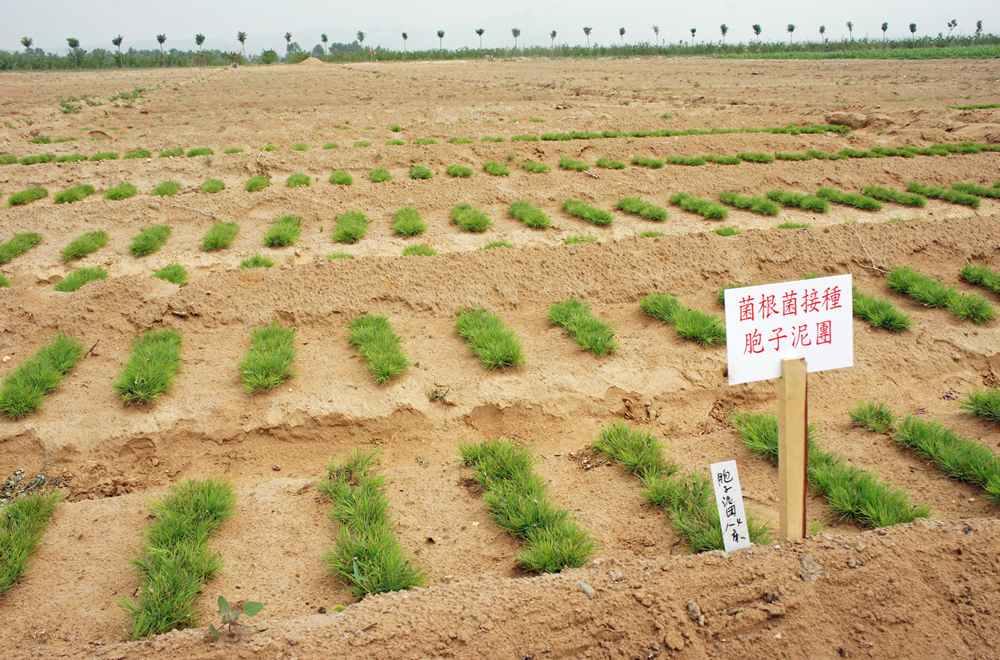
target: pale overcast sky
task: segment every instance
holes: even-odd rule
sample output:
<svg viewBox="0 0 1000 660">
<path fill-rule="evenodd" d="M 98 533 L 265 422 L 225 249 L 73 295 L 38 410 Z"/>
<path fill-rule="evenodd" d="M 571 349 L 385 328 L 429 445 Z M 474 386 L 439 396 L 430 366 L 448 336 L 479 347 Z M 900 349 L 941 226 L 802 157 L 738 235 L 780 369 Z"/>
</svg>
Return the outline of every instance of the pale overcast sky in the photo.
<svg viewBox="0 0 1000 660">
<path fill-rule="evenodd" d="M 26 35 L 47 52 L 66 52 L 66 37 L 78 37 L 83 48 L 112 48 L 111 39 L 118 34 L 124 35 L 123 47 L 156 48 L 155 34 L 167 35 L 166 49 L 195 50 L 194 34 L 206 34 L 206 47 L 237 51 L 236 32 L 247 31 L 247 54 L 270 48 L 285 53 L 283 34 L 288 30 L 303 49 L 310 51 L 324 31 L 332 42 L 352 43 L 358 30 L 366 32 L 365 44 L 402 50 L 401 32 L 407 32 L 409 50 L 438 48 L 437 30 L 445 30 L 445 48 L 478 47 L 477 28 L 484 28 L 483 46 L 489 48 L 513 46 L 512 27 L 521 29 L 518 46 L 550 45 L 549 32 L 557 30 L 556 44 L 585 44 L 583 26 L 592 26 L 591 43 L 619 43 L 618 27 L 626 28 L 625 42 L 654 42 L 653 24 L 660 26 L 660 38 L 670 42 L 690 39 L 690 28 L 697 28 L 696 42 L 720 40 L 720 23 L 729 25 L 728 43 L 753 41 L 752 23 L 762 24 L 762 41 L 788 40 L 787 24 L 795 24 L 794 41 L 819 41 L 818 27 L 825 23 L 827 39 L 836 40 L 847 36 L 846 21 L 854 23 L 854 38 L 881 39 L 881 22 L 889 22 L 889 38 L 909 37 L 908 23 L 918 23 L 917 36 L 947 34 L 947 21 L 958 20 L 954 34 L 972 35 L 977 20 L 984 21 L 984 32 L 1000 34 L 1000 4 L 995 0 L 960 0 L 953 3 L 924 0 L 842 0 L 838 2 L 707 0 L 677 6 L 645 0 L 600 1 L 596 0 L 498 0 L 490 3 L 453 0 L 348 2 L 344 4 L 318 0 L 214 0 L 98 0 L 36 0 L 29 2 L 7 1 L 0 20 L 0 50 L 21 50 L 20 39 Z"/>
</svg>

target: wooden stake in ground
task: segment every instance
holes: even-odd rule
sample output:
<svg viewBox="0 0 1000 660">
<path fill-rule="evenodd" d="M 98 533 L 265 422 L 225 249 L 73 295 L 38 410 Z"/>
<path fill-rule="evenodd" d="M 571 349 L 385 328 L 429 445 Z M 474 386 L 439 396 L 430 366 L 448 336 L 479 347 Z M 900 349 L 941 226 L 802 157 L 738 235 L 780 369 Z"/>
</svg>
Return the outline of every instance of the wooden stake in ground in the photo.
<svg viewBox="0 0 1000 660">
<path fill-rule="evenodd" d="M 807 433 L 807 366 L 804 357 L 782 358 L 782 376 L 778 382 L 779 453 L 778 463 L 779 477 L 778 493 L 779 501 L 779 540 L 784 541 L 789 539 L 804 538 L 806 534 L 805 500 L 806 496 L 806 468 L 808 460 Z"/>
</svg>

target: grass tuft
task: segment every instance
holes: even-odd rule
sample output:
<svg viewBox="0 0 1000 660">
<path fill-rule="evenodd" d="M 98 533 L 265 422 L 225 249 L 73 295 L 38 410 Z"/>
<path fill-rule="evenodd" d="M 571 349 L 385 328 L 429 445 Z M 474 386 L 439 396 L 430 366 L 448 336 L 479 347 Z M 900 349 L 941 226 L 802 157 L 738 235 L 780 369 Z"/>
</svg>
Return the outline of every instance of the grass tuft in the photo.
<svg viewBox="0 0 1000 660">
<path fill-rule="evenodd" d="M 576 234 L 574 235 L 569 235 L 563 238 L 563 243 L 566 245 L 589 243 L 599 243 L 599 238 L 584 234 Z"/>
<path fill-rule="evenodd" d="M 1000 188 L 994 187 L 987 188 L 973 183 L 958 183 L 951 185 L 952 189 L 963 193 L 979 197 L 1000 198 Z"/>
<path fill-rule="evenodd" d="M 180 286 L 186 285 L 188 281 L 188 273 L 185 267 L 179 263 L 174 262 L 167 265 L 154 272 L 154 277 L 167 281 Z"/>
<path fill-rule="evenodd" d="M 855 409 L 848 414 L 855 425 L 864 427 L 869 431 L 884 434 L 889 434 L 894 430 L 897 418 L 885 402 L 860 401 Z"/>
<path fill-rule="evenodd" d="M 812 160 L 814 157 L 808 153 L 792 153 L 776 152 L 774 155 L 777 160 L 802 161 Z"/>
<path fill-rule="evenodd" d="M 119 158 L 119 154 L 112 152 L 102 152 L 91 155 L 88 160 L 92 162 L 96 162 L 106 160 L 115 160 Z"/>
<path fill-rule="evenodd" d="M 484 250 L 499 248 L 505 248 L 512 249 L 516 247 L 514 245 L 504 240 L 495 240 L 486 243 L 479 249 Z"/>
<path fill-rule="evenodd" d="M 981 199 L 977 196 L 953 189 L 946 189 L 929 186 L 916 182 L 911 182 L 906 186 L 909 192 L 927 197 L 976 208 L 980 206 Z"/>
<path fill-rule="evenodd" d="M 266 247 L 282 247 L 293 245 L 297 242 L 301 232 L 301 228 L 302 218 L 294 215 L 285 215 L 274 220 L 269 227 L 265 235 L 263 242 Z"/>
<path fill-rule="evenodd" d="M 867 322 L 874 327 L 881 327 L 892 332 L 899 333 L 910 329 L 914 323 L 911 317 L 897 308 L 892 302 L 887 299 L 863 294 L 855 286 L 853 294 L 853 315 Z"/>
<path fill-rule="evenodd" d="M 360 140 L 353 143 L 353 146 L 358 148 L 369 147 L 370 147 L 372 143 L 370 141 L 366 140 Z"/>
<path fill-rule="evenodd" d="M 581 349 L 588 351 L 598 356 L 604 356 L 618 348 L 618 343 L 615 337 L 615 331 L 612 326 L 599 320 L 590 310 L 591 306 L 573 298 L 568 299 L 554 304 L 548 309 L 548 318 L 551 323 L 565 329 Z"/>
<path fill-rule="evenodd" d="M 642 238 L 654 238 L 663 237 L 667 235 L 660 231 L 656 230 L 644 230 L 637 232 L 636 236 Z"/>
<path fill-rule="evenodd" d="M 341 252 L 333 252 L 327 254 L 325 258 L 329 260 L 349 259 L 353 259 L 355 257 L 349 253 Z"/>
<path fill-rule="evenodd" d="M 410 237 L 425 232 L 428 227 L 421 217 L 420 213 L 411 207 L 405 207 L 396 211 L 393 216 L 393 229 L 396 234 L 405 237 Z"/>
<path fill-rule="evenodd" d="M 339 148 L 339 144 L 332 142 L 328 142 L 330 143 L 325 143 L 322 147 L 323 151 L 324 150 L 336 149 Z"/>
<path fill-rule="evenodd" d="M 290 150 L 295 151 L 303 152 L 309 149 L 308 145 L 304 143 L 295 143 L 290 146 Z"/>
<path fill-rule="evenodd" d="M 690 212 L 698 214 L 710 219 L 725 219 L 728 215 L 728 210 L 717 203 L 710 200 L 698 198 L 686 193 L 678 192 L 670 197 L 670 203 Z"/>
<path fill-rule="evenodd" d="M 41 187 L 34 187 L 26 189 L 11 194 L 8 199 L 9 206 L 14 206 L 25 205 L 48 196 L 48 191 Z"/>
<path fill-rule="evenodd" d="M 588 171 L 590 166 L 586 162 L 566 157 L 559 158 L 559 166 L 564 169 L 575 171 Z"/>
<path fill-rule="evenodd" d="M 481 140 L 482 142 L 495 143 L 502 142 L 506 139 L 502 137 L 493 136 L 484 136 Z"/>
<path fill-rule="evenodd" d="M 742 196 L 732 191 L 723 191 L 719 193 L 719 199 L 724 203 L 744 210 L 748 210 L 759 215 L 772 216 L 779 214 L 779 207 L 777 203 L 767 198 L 758 196 L 748 197 Z"/>
<path fill-rule="evenodd" d="M 333 240 L 337 242 L 353 244 L 364 238 L 370 221 L 366 215 L 360 211 L 350 210 L 336 217 L 336 225 L 333 234 Z"/>
<path fill-rule="evenodd" d="M 210 148 L 193 148 L 187 151 L 186 156 L 190 158 L 194 157 L 203 156 L 208 156 L 214 154 L 214 150 Z"/>
<path fill-rule="evenodd" d="M 213 194 L 218 193 L 224 190 L 226 186 L 222 180 L 218 179 L 209 179 L 204 182 L 201 189 L 202 193 Z"/>
<path fill-rule="evenodd" d="M 437 254 L 437 250 L 429 246 L 422 244 L 410 244 L 403 249 L 402 256 L 434 256 Z"/>
<path fill-rule="evenodd" d="M 656 221 L 665 221 L 668 217 L 668 213 L 667 209 L 653 204 L 638 197 L 623 197 L 615 204 L 614 208 L 633 215 Z"/>
<path fill-rule="evenodd" d="M 209 229 L 204 236 L 201 245 L 201 249 L 205 251 L 227 248 L 231 245 L 233 241 L 239 232 L 239 226 L 234 222 L 227 222 L 217 221 Z"/>
<path fill-rule="evenodd" d="M 704 155 L 703 157 L 705 161 L 724 165 L 737 165 L 743 162 L 740 158 L 733 156 Z"/>
<path fill-rule="evenodd" d="M 42 347 L 30 358 L 20 364 L 4 378 L 0 387 L 0 410 L 7 418 L 18 419 L 31 414 L 38 410 L 45 396 L 57 389 L 62 379 L 72 371 L 83 356 L 83 343 L 80 339 L 65 334 L 59 331 L 50 343 Z M 0 554 L 5 559 L 0 564 L 1 573 L 8 558 Z M 4 517 L 0 516 L 1 526 Z"/>
<path fill-rule="evenodd" d="M 634 155 L 631 159 L 631 164 L 655 169 L 663 168 L 665 164 L 663 160 L 644 156 Z"/>
<path fill-rule="evenodd" d="M 551 220 L 548 215 L 527 201 L 521 200 L 511 204 L 508 209 L 509 214 L 520 221 L 526 226 L 530 228 L 547 228 L 551 226 Z"/>
<path fill-rule="evenodd" d="M 181 333 L 169 328 L 156 331 L 148 330 L 134 341 L 130 357 L 118 379 L 113 385 L 119 396 L 127 403 L 147 404 L 154 402 L 172 386 L 175 377 L 183 364 L 180 353 L 181 343 Z"/>
<path fill-rule="evenodd" d="M 978 388 L 973 389 L 960 403 L 961 408 L 968 411 L 981 418 L 996 423 L 1000 423 L 1000 389 L 994 387 L 982 389 Z"/>
<path fill-rule="evenodd" d="M 522 167 L 526 170 L 532 173 L 542 173 L 550 171 L 550 167 L 544 163 L 529 161 L 525 161 L 527 162 L 522 163 Z"/>
<path fill-rule="evenodd" d="M 1000 295 L 1000 273 L 984 266 L 973 264 L 968 264 L 962 268 L 960 274 L 961 278 L 967 282 L 974 285 L 981 286 L 999 295 Z"/>
<path fill-rule="evenodd" d="M 486 214 L 465 203 L 454 205 L 450 212 L 451 221 L 459 226 L 464 230 L 469 232 L 478 233 L 486 231 L 493 224 Z"/>
<path fill-rule="evenodd" d="M 262 389 L 274 388 L 296 374 L 290 368 L 296 356 L 295 342 L 296 329 L 282 327 L 274 320 L 268 325 L 251 329 L 251 346 L 238 367 L 244 391 L 252 393 Z"/>
<path fill-rule="evenodd" d="M 488 173 L 494 176 L 509 176 L 510 172 L 508 168 L 494 161 L 488 161 L 483 163 L 483 169 Z"/>
<path fill-rule="evenodd" d="M 129 251 L 136 257 L 141 257 L 158 251 L 166 242 L 171 232 L 171 227 L 168 225 L 160 225 L 143 228 L 139 234 L 134 237 L 129 247 Z"/>
<path fill-rule="evenodd" d="M 303 173 L 295 173 L 286 178 L 286 187 L 291 188 L 301 186 L 311 186 L 311 177 Z"/>
<path fill-rule="evenodd" d="M 107 190 L 104 195 L 104 198 L 108 200 L 119 201 L 135 196 L 139 191 L 135 185 L 128 183 L 122 183 Z"/>
<path fill-rule="evenodd" d="M 0 598 L 15 585 L 24 573 L 29 559 L 40 547 L 45 529 L 52 520 L 53 515 L 63 496 L 60 491 L 48 493 L 34 492 L 11 500 L 0 508 L 0 578 Z"/>
<path fill-rule="evenodd" d="M 85 233 L 72 241 L 62 250 L 60 254 L 63 261 L 68 261 L 85 257 L 108 244 L 109 238 L 107 232 L 100 230 Z"/>
<path fill-rule="evenodd" d="M 56 157 L 55 162 L 58 163 L 72 163 L 87 160 L 87 158 L 84 154 L 78 153 L 69 154 Z M 3 156 L 0 156 L 0 165 L 3 161 Z"/>
<path fill-rule="evenodd" d="M 855 193 L 847 193 L 831 188 L 820 188 L 815 195 L 831 202 L 856 208 L 866 211 L 877 211 L 882 209 L 883 205 L 877 200 L 867 196 Z"/>
<path fill-rule="evenodd" d="M 437 143 L 436 139 L 430 138 L 418 138 L 413 141 L 414 144 L 419 145 L 432 145 Z"/>
<path fill-rule="evenodd" d="M 184 155 L 183 149 L 179 148 L 174 148 L 165 150 L 159 153 L 158 157 L 161 158 L 180 157 Z"/>
<path fill-rule="evenodd" d="M 384 143 L 388 146 L 402 146 L 406 144 L 404 140 L 398 139 L 391 139 Z"/>
<path fill-rule="evenodd" d="M 330 183 L 338 185 L 351 185 L 354 183 L 354 179 L 350 173 L 343 171 L 334 171 L 329 178 Z"/>
<path fill-rule="evenodd" d="M 539 136 L 522 134 L 520 135 L 515 135 L 510 138 L 511 141 L 534 142 L 539 141 Z"/>
<path fill-rule="evenodd" d="M 754 152 L 737 152 L 737 157 L 746 162 L 769 164 L 775 162 L 775 157 L 766 153 Z"/>
<path fill-rule="evenodd" d="M 409 167 L 409 175 L 411 179 L 418 180 L 424 180 L 433 178 L 434 174 L 429 168 L 421 165 Z"/>
<path fill-rule="evenodd" d="M 377 168 L 370 171 L 369 176 L 370 181 L 374 183 L 385 182 L 389 182 L 392 180 L 392 176 L 386 169 Z"/>
<path fill-rule="evenodd" d="M 52 162 L 56 160 L 56 155 L 49 153 L 44 154 L 29 156 L 18 159 L 18 163 L 22 165 L 29 165 Z"/>
<path fill-rule="evenodd" d="M 109 273 L 102 268 L 98 267 L 84 267 L 72 271 L 64 278 L 54 285 L 53 290 L 61 292 L 75 292 L 88 282 L 107 279 Z"/>
<path fill-rule="evenodd" d="M 400 347 L 401 340 L 392 327 L 387 316 L 369 314 L 358 318 L 348 324 L 347 328 L 351 331 L 348 340 L 358 351 L 366 365 L 366 369 L 378 384 L 383 385 L 403 373 L 412 364 Z"/>
<path fill-rule="evenodd" d="M 270 186 L 270 179 L 263 176 L 254 176 L 246 181 L 244 188 L 247 192 L 254 192 L 262 190 Z"/>
<path fill-rule="evenodd" d="M 562 209 L 569 214 L 597 225 L 602 226 L 610 225 L 614 222 L 614 218 L 612 214 L 583 201 L 567 198 L 562 202 Z"/>
<path fill-rule="evenodd" d="M 715 228 L 714 231 L 716 234 L 724 237 L 735 236 L 743 233 L 744 232 L 733 225 L 724 225 Z"/>
<path fill-rule="evenodd" d="M 454 164 L 446 167 L 446 174 L 453 177 L 460 178 L 468 178 L 473 176 L 473 171 L 470 167 Z"/>
<path fill-rule="evenodd" d="M 473 142 L 473 140 L 467 138 L 459 137 L 451 137 L 447 142 L 454 144 L 469 144 Z"/>
<path fill-rule="evenodd" d="M 41 235 L 37 233 L 21 233 L 15 235 L 10 239 L 4 243 L 0 243 L 0 264 L 8 263 L 13 259 L 41 243 L 43 239 Z"/>
<path fill-rule="evenodd" d="M 268 268 L 272 267 L 276 264 L 275 260 L 259 253 L 254 253 L 254 254 L 240 262 L 239 269 Z"/>
<path fill-rule="evenodd" d="M 894 203 L 911 207 L 921 208 L 926 206 L 927 198 L 917 194 L 888 189 L 883 187 L 875 186 L 867 186 L 862 189 L 862 193 L 867 196 L 881 201 Z"/>
<path fill-rule="evenodd" d="M 94 187 L 88 184 L 83 184 L 70 187 L 54 195 L 54 203 L 71 203 L 80 201 L 95 192 Z"/>
<path fill-rule="evenodd" d="M 244 148 L 234 147 L 230 147 L 232 148 L 227 148 L 224 152 L 225 155 L 239 154 L 244 152 Z"/>
<path fill-rule="evenodd" d="M 685 307 L 673 295 L 656 292 L 648 295 L 640 300 L 640 304 L 642 311 L 649 316 L 653 317 L 673 326 L 677 334 L 683 338 L 696 342 L 704 346 L 724 342 L 726 338 L 726 333 L 723 321 L 717 316 L 707 314 L 698 310 Z"/>
<path fill-rule="evenodd" d="M 801 222 L 788 221 L 784 221 L 784 222 L 773 225 L 772 229 L 808 229 L 812 227 L 811 223 Z"/>
<path fill-rule="evenodd" d="M 707 161 L 703 158 L 699 156 L 691 157 L 669 156 L 668 155 L 667 162 L 671 164 L 689 166 L 701 166 L 705 165 Z"/>
<path fill-rule="evenodd" d="M 798 207 L 804 210 L 822 213 L 828 212 L 830 208 L 830 201 L 813 195 L 774 189 L 767 192 L 765 197 L 786 207 Z"/>
<path fill-rule="evenodd" d="M 925 306 L 935 308 L 946 308 L 954 315 L 977 324 L 984 324 L 994 319 L 997 311 L 979 294 L 961 294 L 956 289 L 919 273 L 909 266 L 892 269 L 886 277 L 886 282 L 891 290 L 910 296 Z"/>
<path fill-rule="evenodd" d="M 487 369 L 505 369 L 522 364 L 525 359 L 519 338 L 513 330 L 504 325 L 499 316 L 491 314 L 481 307 L 470 309 L 462 309 L 457 313 L 456 328 L 458 335 L 466 341 L 470 349 L 480 360 L 483 367 Z"/>
<path fill-rule="evenodd" d="M 172 196 L 179 192 L 182 186 L 176 182 L 167 180 L 161 183 L 151 190 L 150 194 L 154 196 Z"/>
</svg>

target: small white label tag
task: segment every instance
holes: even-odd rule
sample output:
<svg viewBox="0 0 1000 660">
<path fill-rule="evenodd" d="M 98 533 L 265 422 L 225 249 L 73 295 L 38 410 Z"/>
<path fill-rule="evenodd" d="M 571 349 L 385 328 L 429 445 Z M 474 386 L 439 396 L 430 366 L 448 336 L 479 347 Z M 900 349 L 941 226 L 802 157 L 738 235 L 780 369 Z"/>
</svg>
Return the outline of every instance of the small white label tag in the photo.
<svg viewBox="0 0 1000 660">
<path fill-rule="evenodd" d="M 724 462 L 711 464 L 710 467 L 725 549 L 728 552 L 753 545 L 750 540 L 737 468 L 735 459 Z"/>
</svg>

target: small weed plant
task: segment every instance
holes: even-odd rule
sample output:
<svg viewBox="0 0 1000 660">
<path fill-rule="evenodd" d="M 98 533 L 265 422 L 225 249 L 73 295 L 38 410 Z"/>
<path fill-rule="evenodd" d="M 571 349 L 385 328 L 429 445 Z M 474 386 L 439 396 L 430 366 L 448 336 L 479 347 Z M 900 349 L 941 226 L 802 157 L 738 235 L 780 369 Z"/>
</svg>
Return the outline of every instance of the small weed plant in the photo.
<svg viewBox="0 0 1000 660">
<path fill-rule="evenodd" d="M 234 222 L 217 221 L 211 226 L 202 239 L 201 249 L 207 251 L 228 248 L 239 233 L 239 226 Z"/>
<path fill-rule="evenodd" d="M 83 356 L 83 342 L 78 338 L 65 334 L 59 331 L 50 343 L 42 347 L 30 358 L 20 364 L 4 378 L 0 386 L 0 413 L 11 419 L 18 419 L 31 414 L 38 410 L 45 396 L 57 389 L 63 378 L 71 372 Z M 4 557 L 4 562 L 0 562 L 0 574 L 3 570 L 9 556 L 0 555 Z M 0 516 L 1 526 L 4 517 Z"/>
<path fill-rule="evenodd" d="M 513 330 L 504 325 L 500 317 L 487 312 L 482 306 L 470 309 L 463 309 L 458 312 L 456 320 L 456 330 L 459 336 L 466 341 L 470 349 L 479 359 L 483 367 L 490 370 L 510 368 L 522 364 L 524 360 L 524 355 L 519 338 Z"/>
<path fill-rule="evenodd" d="M 508 207 L 508 213 L 529 228 L 547 228 L 551 226 L 551 220 L 548 215 L 527 201 L 521 200 L 513 203 Z"/>
<path fill-rule="evenodd" d="M 250 627 L 238 622 L 241 614 L 251 617 L 259 613 L 263 608 L 263 603 L 252 601 L 243 601 L 239 610 L 235 610 L 225 598 L 220 595 L 218 599 L 218 613 L 221 618 L 220 629 L 217 629 L 214 624 L 209 624 L 209 631 L 215 638 L 220 638 L 223 630 L 233 636 L 241 627 Z"/>
<path fill-rule="evenodd" d="M 72 271 L 64 278 L 54 285 L 53 290 L 63 292 L 73 292 L 78 290 L 85 284 L 89 282 L 107 279 L 109 273 L 101 267 L 83 267 Z"/>
<path fill-rule="evenodd" d="M 387 316 L 369 314 L 358 318 L 347 325 L 350 332 L 348 340 L 356 348 L 364 361 L 368 372 L 380 386 L 403 374 L 411 364 L 401 347 L 401 340 L 392 327 Z"/>
<path fill-rule="evenodd" d="M 127 404 L 148 404 L 154 402 L 172 387 L 174 379 L 182 365 L 181 352 L 181 334 L 169 327 L 156 331 L 148 330 L 135 340 L 129 359 L 118 379 L 113 385 L 120 398 Z"/>
<path fill-rule="evenodd" d="M 159 225 L 144 228 L 139 234 L 134 237 L 129 247 L 129 251 L 136 257 L 142 257 L 157 252 L 166 242 L 171 232 L 171 227 L 168 225 Z"/>
<path fill-rule="evenodd" d="M 705 346 L 724 342 L 726 338 L 726 333 L 723 321 L 719 317 L 685 307 L 673 295 L 657 292 L 644 297 L 640 302 L 642 311 L 647 315 L 660 320 L 674 327 L 676 333 L 681 337 Z"/>
<path fill-rule="evenodd" d="M 548 309 L 548 318 L 550 322 L 563 328 L 573 339 L 581 349 L 588 351 L 597 356 L 604 356 L 618 348 L 618 343 L 615 337 L 615 330 L 611 325 L 600 320 L 590 311 L 591 306 L 573 298 L 568 299 L 554 304 Z"/>
<path fill-rule="evenodd" d="M 296 356 L 295 339 L 297 331 L 293 328 L 283 328 L 275 320 L 268 325 L 251 329 L 251 346 L 238 367 L 244 391 L 250 394 L 260 390 L 274 388 L 295 375 L 291 368 Z"/>
<path fill-rule="evenodd" d="M 364 213 L 354 210 L 349 210 L 338 216 L 337 215 L 335 228 L 333 232 L 333 240 L 336 242 L 352 244 L 356 243 L 365 237 L 370 222 L 368 218 Z"/>
</svg>

